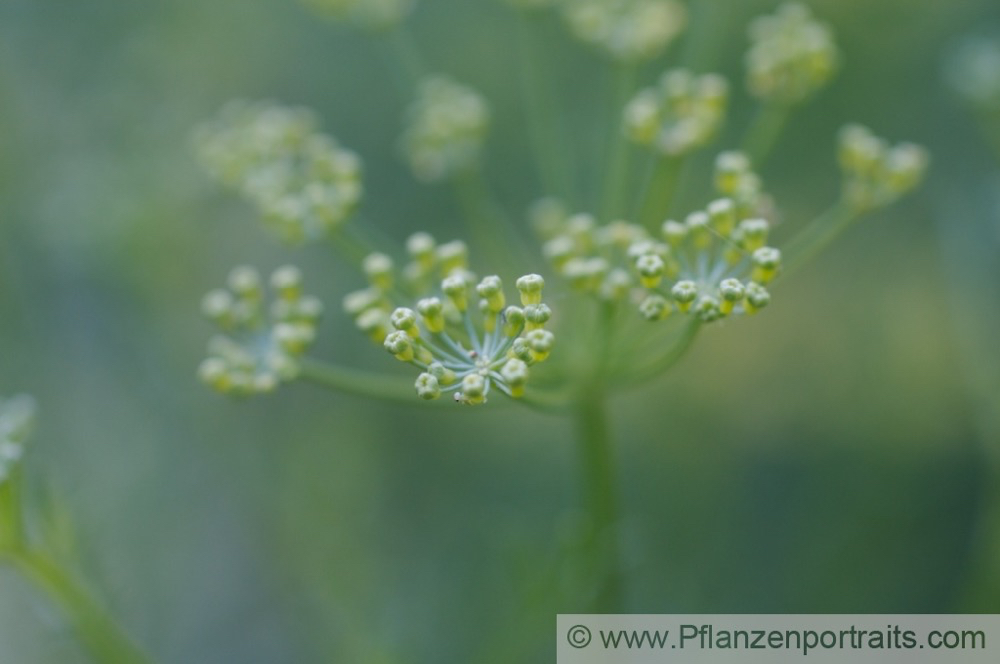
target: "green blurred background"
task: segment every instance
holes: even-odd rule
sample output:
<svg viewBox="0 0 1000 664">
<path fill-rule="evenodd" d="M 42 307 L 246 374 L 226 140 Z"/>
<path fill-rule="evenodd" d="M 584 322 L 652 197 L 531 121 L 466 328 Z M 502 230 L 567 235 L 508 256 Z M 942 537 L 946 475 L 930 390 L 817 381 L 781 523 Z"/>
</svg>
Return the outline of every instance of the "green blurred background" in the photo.
<svg viewBox="0 0 1000 664">
<path fill-rule="evenodd" d="M 515 407 L 464 409 L 385 406 L 296 384 L 262 401 L 233 402 L 204 389 L 193 376 L 211 328 L 198 315 L 199 298 L 239 262 L 269 268 L 294 260 L 331 309 L 316 354 L 387 372 L 401 369 L 354 331 L 336 304 L 363 280 L 321 247 L 289 249 L 273 242 L 249 207 L 211 185 L 191 157 L 190 130 L 230 98 L 268 98 L 314 107 L 327 130 L 366 159 L 366 218 L 396 238 L 421 228 L 447 240 L 463 228 L 448 189 L 414 184 L 397 152 L 402 100 L 391 82 L 385 45 L 316 18 L 292 0 L 0 0 L 0 394 L 32 392 L 43 410 L 28 465 L 33 513 L 59 512 L 54 528 L 81 576 L 137 640 L 162 662 L 542 662 L 554 659 L 554 613 L 573 610 L 574 588 L 586 583 L 559 558 L 580 506 L 569 422 Z M 792 123 L 763 175 L 791 227 L 822 211 L 838 192 L 833 136 L 842 123 L 859 120 L 891 139 L 924 142 L 934 155 L 931 177 L 919 194 L 861 224 L 817 261 L 781 285 L 766 315 L 712 327 L 674 373 L 613 401 L 624 495 L 628 609 L 633 612 L 1000 612 L 997 580 L 984 553 L 1000 528 L 994 400 L 986 394 L 1000 372 L 997 350 L 1000 165 L 941 78 L 944 55 L 961 36 L 1000 28 L 1000 8 L 994 0 L 822 0 L 810 3 L 835 28 L 844 54 L 844 71 Z M 482 90 L 495 110 L 486 171 L 507 208 L 519 211 L 541 194 L 531 168 L 516 71 L 516 23 L 495 0 L 425 0 L 411 26 L 430 65 Z M 7 570 L 0 570 L 0 662 L 86 662 L 71 632 L 45 599 Z M 693 0 L 700 25 L 693 45 L 682 42 L 643 71 L 645 83 L 685 51 L 699 70 L 714 69 L 740 82 L 746 21 L 777 4 L 762 0 Z M 568 123 L 588 141 L 606 119 L 604 63 L 553 25 L 546 31 Z M 739 85 L 730 126 L 717 147 L 733 145 L 754 109 Z M 579 159 L 584 178 L 601 170 L 598 150 Z"/>
</svg>

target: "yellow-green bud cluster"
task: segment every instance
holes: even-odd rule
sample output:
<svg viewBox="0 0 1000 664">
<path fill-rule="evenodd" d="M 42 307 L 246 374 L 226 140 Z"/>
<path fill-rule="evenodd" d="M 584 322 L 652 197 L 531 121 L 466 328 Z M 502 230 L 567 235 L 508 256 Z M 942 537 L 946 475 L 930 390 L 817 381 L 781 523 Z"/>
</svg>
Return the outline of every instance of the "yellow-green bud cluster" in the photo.
<svg viewBox="0 0 1000 664">
<path fill-rule="evenodd" d="M 950 56 L 945 73 L 951 86 L 968 104 L 985 111 L 1000 111 L 1000 39 L 980 38 L 966 38 L 955 49 Z"/>
<path fill-rule="evenodd" d="M 26 395 L 19 395 L 6 399 L 0 399 L 0 485 L 6 480 L 23 455 L 25 445 L 33 428 L 37 408 L 34 399 Z"/>
<path fill-rule="evenodd" d="M 695 314 L 707 322 L 736 313 L 752 313 L 767 305 L 769 297 L 765 287 L 780 271 L 781 261 L 780 251 L 766 245 L 771 224 L 765 218 L 746 216 L 733 199 L 723 197 L 711 202 L 705 209 L 691 213 L 683 221 L 671 220 L 663 222 L 658 238 L 639 225 L 621 221 L 599 226 L 590 214 L 564 215 L 560 229 L 543 244 L 543 251 L 557 272 L 575 288 L 606 300 L 633 300 L 638 303 L 641 315 L 648 320 L 661 320 L 675 310 Z M 740 170 L 734 182 L 748 173 Z"/>
<path fill-rule="evenodd" d="M 408 110 L 408 124 L 402 140 L 404 149 L 415 177 L 424 181 L 440 181 L 476 165 L 490 124 L 490 112 L 486 100 L 478 93 L 443 76 L 434 76 L 424 80 L 419 87 L 418 97 Z"/>
<path fill-rule="evenodd" d="M 839 56 L 832 32 L 826 25 L 814 19 L 807 6 L 796 3 L 781 5 L 774 14 L 757 18 L 751 24 L 749 30 L 751 46 L 746 56 L 747 82 L 750 92 L 759 98 L 784 104 L 794 104 L 803 101 L 829 81 L 837 69 Z"/>
<path fill-rule="evenodd" d="M 696 75 L 685 69 L 675 69 L 665 73 L 660 79 L 658 86 L 641 90 L 627 105 L 624 112 L 624 128 L 628 138 L 638 144 L 651 147 L 662 154 L 674 156 L 686 153 L 709 142 L 716 134 L 724 119 L 728 95 L 728 84 L 724 78 L 715 74 Z"/>
<path fill-rule="evenodd" d="M 859 125 L 848 125 L 841 130 L 839 137 L 838 157 L 843 175 L 843 198 L 852 209 L 862 212 L 890 204 L 915 188 L 923 180 L 929 161 L 929 155 L 923 147 L 910 143 L 900 143 L 892 147 L 883 139 L 876 136 L 867 128 Z"/>
<path fill-rule="evenodd" d="M 570 28 L 576 37 L 605 51 L 616 60 L 626 62 L 636 62 L 657 57 L 683 29 L 686 22 L 686 12 L 684 6 L 675 0 L 563 0 L 563 13 Z"/>
<path fill-rule="evenodd" d="M 226 105 L 214 120 L 205 125 L 195 134 L 199 155 L 206 169 L 221 182 L 236 189 L 259 208 L 267 224 L 283 239 L 291 243 L 318 239 L 343 222 L 354 212 L 362 196 L 361 163 L 356 154 L 340 146 L 333 138 L 318 131 L 316 117 L 308 110 L 281 106 L 270 102 L 238 102 Z"/>
<path fill-rule="evenodd" d="M 281 382 L 294 379 L 298 372 L 298 359 L 314 341 L 317 324 L 322 312 L 322 303 L 316 298 L 302 293 L 302 275 L 297 268 L 290 266 L 279 268 L 270 276 L 271 303 L 267 301 L 265 287 L 259 274 L 254 268 L 236 267 L 229 275 L 227 288 L 214 290 L 205 295 L 202 304 L 203 313 L 219 327 L 223 334 L 216 335 L 209 342 L 208 355 L 198 369 L 199 377 L 207 384 L 221 392 L 240 396 L 273 391 Z"/>
<path fill-rule="evenodd" d="M 412 364 L 421 370 L 414 386 L 419 397 L 433 400 L 448 392 L 458 402 L 471 405 L 485 403 L 493 387 L 515 399 L 523 395 L 528 379 L 530 366 L 547 359 L 555 338 L 545 326 L 551 316 L 551 310 L 542 301 L 543 279 L 538 275 L 525 275 L 518 279 L 519 305 L 509 305 L 500 278 L 493 274 L 478 280 L 461 265 L 455 267 L 440 282 L 437 289 L 421 294 L 414 307 L 397 307 L 388 316 L 389 329 L 383 340 L 383 347 L 398 360 Z"/>
<path fill-rule="evenodd" d="M 318 13 L 334 20 L 346 22 L 365 28 L 378 30 L 391 28 L 405 18 L 413 4 L 413 0 L 301 0 Z"/>
</svg>

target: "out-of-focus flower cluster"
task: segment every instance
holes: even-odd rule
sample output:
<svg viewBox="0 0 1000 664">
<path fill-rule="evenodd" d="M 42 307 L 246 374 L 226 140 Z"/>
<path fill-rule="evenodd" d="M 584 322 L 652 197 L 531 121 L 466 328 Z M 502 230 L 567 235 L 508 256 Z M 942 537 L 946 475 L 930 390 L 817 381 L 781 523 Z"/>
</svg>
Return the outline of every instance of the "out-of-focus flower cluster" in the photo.
<svg viewBox="0 0 1000 664">
<path fill-rule="evenodd" d="M 563 0 L 561 4 L 564 17 L 574 35 L 581 40 L 601 48 L 618 61 L 635 62 L 650 59 L 659 55 L 682 30 L 686 22 L 686 12 L 684 6 L 674 0 Z"/>
<path fill-rule="evenodd" d="M 467 404 L 484 404 L 493 386 L 510 397 L 522 397 L 529 375 L 529 367 L 547 358 L 554 342 L 553 334 L 544 327 L 552 312 L 540 299 L 544 282 L 539 275 L 526 275 L 517 280 L 521 306 L 508 305 L 500 278 L 492 275 L 479 280 L 468 269 L 468 253 L 464 242 L 455 241 L 439 245 L 427 233 L 416 233 L 406 242 L 410 259 L 398 279 L 392 259 L 381 253 L 369 255 L 364 264 L 370 287 L 348 294 L 343 305 L 360 330 L 399 359 L 421 369 L 415 385 L 418 396 L 432 400 L 451 392 L 456 401 Z"/>
<path fill-rule="evenodd" d="M 407 15 L 414 4 L 414 0 L 301 0 L 318 13 L 334 20 L 347 22 L 364 28 L 375 29 L 387 29 L 395 25 Z"/>
<path fill-rule="evenodd" d="M 322 307 L 319 299 L 302 293 L 302 276 L 297 268 L 288 265 L 277 270 L 270 276 L 270 287 L 274 301 L 268 302 L 261 276 L 255 269 L 243 266 L 234 269 L 228 277 L 228 289 L 218 289 L 208 292 L 202 302 L 203 313 L 223 331 L 209 341 L 207 357 L 199 367 L 199 376 L 207 384 L 221 392 L 241 396 L 273 391 L 281 382 L 294 379 L 299 373 L 298 359 L 313 342 Z"/>
<path fill-rule="evenodd" d="M 315 115 L 308 110 L 286 107 L 269 102 L 249 102 L 237 101 L 226 105 L 215 119 L 201 127 L 195 135 L 198 152 L 206 169 L 221 182 L 236 189 L 259 208 L 267 224 L 286 241 L 297 242 L 316 239 L 323 236 L 346 220 L 356 208 L 362 196 L 361 162 L 354 153 L 340 146 L 333 138 L 319 132 Z"/>
<path fill-rule="evenodd" d="M 714 74 L 696 75 L 685 69 L 674 69 L 663 74 L 657 86 L 643 89 L 626 106 L 624 114 L 624 127 L 626 134 L 631 141 L 651 148 L 663 154 L 673 156 L 686 153 L 709 142 L 716 134 L 725 117 L 728 94 L 728 84 L 724 78 Z"/>
<path fill-rule="evenodd" d="M 749 161 L 741 153 L 723 153 L 716 161 L 715 187 L 722 197 L 709 204 L 706 209 L 693 212 L 682 221 L 666 220 L 656 236 L 642 226 L 620 221 L 600 226 L 590 214 L 567 215 L 559 204 L 549 200 L 535 205 L 532 222 L 547 239 L 543 251 L 556 270 L 575 288 L 608 300 L 634 300 L 643 318 L 660 321 L 674 311 L 694 314 L 706 323 L 735 313 L 752 313 L 766 306 L 771 298 L 765 287 L 780 271 L 780 251 L 766 245 L 770 227 L 768 220 L 757 215 L 765 206 L 766 198 L 760 190 L 760 178 L 750 170 Z"/>
<path fill-rule="evenodd" d="M 37 408 L 34 399 L 26 395 L 20 395 L 7 399 L 0 399 L 0 483 L 4 482 L 23 455 L 25 445 L 33 427 Z"/>
<path fill-rule="evenodd" d="M 749 29 L 751 46 L 746 56 L 747 80 L 749 91 L 759 98 L 783 104 L 793 104 L 803 101 L 829 81 L 837 69 L 839 57 L 832 31 L 824 24 L 814 19 L 806 5 L 790 3 L 781 6 L 774 14 L 760 17 L 752 22 Z"/>
<path fill-rule="evenodd" d="M 862 212 L 889 205 L 913 189 L 922 181 L 929 163 L 928 152 L 922 147 L 912 143 L 902 143 L 892 146 L 885 140 L 874 135 L 868 128 L 855 124 L 844 127 L 840 132 L 838 156 L 843 176 L 843 198 L 856 211 Z"/>
<path fill-rule="evenodd" d="M 409 108 L 407 127 L 403 137 L 403 146 L 415 178 L 426 181 L 435 181 L 447 178 L 476 165 L 490 124 L 490 114 L 487 102 L 479 93 L 444 76 L 426 78 L 420 85 L 417 98 Z"/>
<path fill-rule="evenodd" d="M 951 54 L 947 64 L 946 74 L 949 82 L 953 88 L 968 104 L 984 110 L 1000 111 L 1000 37 L 993 38 L 979 37 L 964 39 Z"/>
</svg>

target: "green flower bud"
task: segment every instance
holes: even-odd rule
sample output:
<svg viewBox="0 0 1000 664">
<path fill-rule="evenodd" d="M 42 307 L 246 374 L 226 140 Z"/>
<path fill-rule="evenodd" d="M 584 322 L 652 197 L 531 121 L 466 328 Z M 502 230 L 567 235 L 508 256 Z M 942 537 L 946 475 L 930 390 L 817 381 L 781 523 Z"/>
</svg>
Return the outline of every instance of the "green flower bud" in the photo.
<svg viewBox="0 0 1000 664">
<path fill-rule="evenodd" d="M 750 160 L 743 152 L 727 151 L 719 154 L 716 159 L 715 166 L 715 187 L 721 193 L 727 196 L 735 196 L 739 191 L 742 178 L 750 171 Z"/>
<path fill-rule="evenodd" d="M 525 306 L 523 310 L 526 323 L 526 329 L 529 331 L 539 329 L 544 326 L 551 316 L 551 309 L 543 303 L 539 304 Z"/>
<path fill-rule="evenodd" d="M 432 297 L 419 300 L 417 304 L 417 310 L 423 318 L 424 324 L 428 331 L 434 334 L 440 333 L 444 330 L 446 321 L 443 315 L 443 304 L 438 298 Z"/>
<path fill-rule="evenodd" d="M 282 300 L 298 300 L 302 293 L 302 273 L 297 267 L 289 265 L 280 268 L 274 271 L 271 276 L 270 283 L 272 288 Z"/>
<path fill-rule="evenodd" d="M 372 288 L 360 290 L 349 293 L 344 297 L 342 305 L 345 312 L 352 317 L 357 317 L 368 310 L 380 307 L 383 302 L 383 296 L 381 292 Z"/>
<path fill-rule="evenodd" d="M 755 282 L 749 282 L 746 287 L 746 295 L 744 305 L 746 311 L 751 314 L 762 308 L 766 307 L 770 301 L 770 294 L 763 286 Z"/>
<path fill-rule="evenodd" d="M 754 251 L 764 246 L 767 240 L 769 232 L 769 223 L 764 219 L 757 218 L 755 219 L 747 219 L 740 222 L 737 231 L 738 236 L 742 247 L 748 251 Z"/>
<path fill-rule="evenodd" d="M 374 342 L 379 342 L 383 341 L 388 333 L 388 329 L 390 324 L 387 313 L 383 310 L 379 309 L 368 309 L 360 314 L 355 320 L 356 327 Z"/>
<path fill-rule="evenodd" d="M 707 210 L 712 228 L 718 233 L 723 236 L 729 236 L 734 230 L 736 223 L 736 208 L 734 203 L 731 199 L 726 198 L 716 200 L 709 204 Z"/>
<path fill-rule="evenodd" d="M 530 274 L 518 278 L 516 282 L 516 286 L 519 291 L 522 305 L 540 304 L 541 300 L 541 293 L 544 286 L 544 280 L 539 274 Z"/>
<path fill-rule="evenodd" d="M 230 289 L 239 296 L 250 299 L 258 299 L 262 297 L 263 293 L 261 279 L 258 272 L 254 268 L 246 266 L 240 266 L 233 269 L 230 273 L 228 279 L 228 284 Z"/>
<path fill-rule="evenodd" d="M 460 312 L 465 312 L 468 304 L 467 298 L 468 290 L 468 285 L 463 275 L 454 274 L 442 280 L 442 291 L 449 299 L 455 308 Z"/>
<path fill-rule="evenodd" d="M 435 255 L 436 243 L 433 237 L 429 234 L 425 232 L 418 232 L 410 235 L 406 242 L 406 249 L 411 258 L 417 263 L 426 271 L 432 268 L 435 261 Z"/>
<path fill-rule="evenodd" d="M 719 286 L 719 293 L 721 297 L 721 301 L 719 304 L 719 310 L 722 315 L 727 315 L 732 312 L 734 306 L 744 298 L 746 290 L 744 286 L 739 280 L 732 278 L 727 278 L 722 281 Z"/>
<path fill-rule="evenodd" d="M 502 283 L 499 277 L 494 275 L 485 277 L 477 287 L 478 294 L 486 301 L 488 311 L 494 313 L 499 313 L 505 307 L 505 297 L 502 288 Z"/>
<path fill-rule="evenodd" d="M 315 333 L 313 327 L 307 324 L 301 323 L 279 323 L 273 327 L 273 337 L 275 342 L 286 352 L 293 355 L 301 355 L 315 339 Z"/>
<path fill-rule="evenodd" d="M 222 289 L 215 289 L 206 294 L 203 299 L 201 308 L 204 315 L 211 320 L 222 326 L 228 326 L 232 322 L 234 302 L 230 292 Z"/>
<path fill-rule="evenodd" d="M 466 244 L 459 239 L 437 246 L 437 258 L 442 275 L 449 276 L 453 271 L 466 270 L 468 263 L 468 248 Z"/>
<path fill-rule="evenodd" d="M 675 283 L 671 290 L 671 295 L 678 304 L 678 308 L 684 313 L 688 310 L 698 294 L 698 287 L 693 281 L 687 280 L 683 280 Z"/>
<path fill-rule="evenodd" d="M 762 284 L 766 284 L 774 278 L 780 266 L 781 258 L 781 254 L 779 250 L 769 247 L 763 247 L 754 251 L 751 257 L 754 267 L 751 276 L 752 280 Z"/>
<path fill-rule="evenodd" d="M 228 392 L 231 384 L 228 366 L 224 360 L 218 357 L 208 357 L 201 362 L 198 368 L 197 373 L 200 380 L 207 385 L 219 392 L 223 393 Z"/>
<path fill-rule="evenodd" d="M 561 200 L 554 198 L 543 198 L 532 205 L 528 214 L 531 225 L 535 232 L 544 240 L 550 240 L 562 232 L 569 214 L 565 205 Z"/>
<path fill-rule="evenodd" d="M 688 228 L 685 224 L 672 220 L 666 220 L 662 226 L 662 234 L 669 245 L 676 248 L 681 245 L 687 236 L 688 232 Z"/>
<path fill-rule="evenodd" d="M 665 267 L 663 259 L 654 254 L 647 254 L 640 257 L 636 262 L 636 268 L 640 277 L 640 283 L 646 288 L 652 289 L 657 287 L 662 279 Z"/>
<path fill-rule="evenodd" d="M 708 214 L 704 212 L 698 211 L 688 215 L 685 220 L 685 224 L 692 239 L 693 245 L 696 249 L 702 250 L 706 249 L 711 245 L 712 239 L 712 235 L 709 225 L 710 219 Z"/>
<path fill-rule="evenodd" d="M 500 370 L 500 374 L 506 383 L 510 391 L 511 397 L 518 398 L 523 396 L 529 373 L 528 365 L 520 359 L 509 359 Z"/>
<path fill-rule="evenodd" d="M 651 294 L 646 297 L 639 306 L 639 311 L 643 318 L 652 322 L 661 320 L 671 313 L 671 307 L 668 301 L 663 297 L 657 294 Z"/>
<path fill-rule="evenodd" d="M 390 317 L 390 321 L 394 329 L 406 332 L 412 338 L 417 338 L 420 334 L 419 328 L 416 322 L 416 314 L 412 309 L 401 307 L 394 310 Z"/>
<path fill-rule="evenodd" d="M 554 342 L 554 336 L 551 331 L 543 329 L 538 329 L 528 332 L 524 337 L 531 351 L 534 362 L 543 362 L 548 356 Z"/>
<path fill-rule="evenodd" d="M 525 326 L 526 319 L 524 310 L 515 306 L 508 306 L 504 312 L 504 325 L 503 329 L 506 336 L 511 337 L 518 335 Z"/>
<path fill-rule="evenodd" d="M 388 352 L 401 361 L 410 362 L 415 359 L 414 348 L 409 335 L 405 332 L 398 330 L 387 335 L 384 342 L 384 346 Z"/>
<path fill-rule="evenodd" d="M 364 259 L 362 266 L 370 284 L 375 288 L 382 291 L 388 290 L 392 287 L 393 279 L 393 262 L 391 258 L 384 254 L 375 252 L 369 255 Z"/>
<path fill-rule="evenodd" d="M 899 196 L 915 188 L 923 178 L 929 163 L 929 155 L 923 147 L 910 143 L 904 143 L 896 146 L 889 151 L 886 159 L 887 187 L 894 195 Z"/>
<path fill-rule="evenodd" d="M 695 314 L 705 322 L 711 322 L 721 317 L 720 303 L 715 297 L 707 295 L 702 295 L 698 300 L 694 307 Z"/>
<path fill-rule="evenodd" d="M 518 337 L 513 342 L 508 354 L 508 358 L 515 358 L 530 364 L 535 362 L 534 354 L 530 345 L 526 338 L 522 337 Z"/>
<path fill-rule="evenodd" d="M 486 381 L 484 377 L 476 373 L 465 375 L 462 381 L 461 391 L 455 394 L 456 401 L 470 405 L 475 405 L 485 403 L 486 385 Z"/>
<path fill-rule="evenodd" d="M 447 368 L 440 362 L 435 361 L 429 364 L 427 371 L 435 378 L 436 378 L 440 385 L 452 385 L 456 380 L 456 374 L 452 370 Z"/>
<path fill-rule="evenodd" d="M 419 374 L 415 384 L 416 391 L 419 397 L 426 400 L 433 400 L 439 398 L 441 394 L 441 389 L 437 378 L 431 374 L 426 372 Z"/>
</svg>

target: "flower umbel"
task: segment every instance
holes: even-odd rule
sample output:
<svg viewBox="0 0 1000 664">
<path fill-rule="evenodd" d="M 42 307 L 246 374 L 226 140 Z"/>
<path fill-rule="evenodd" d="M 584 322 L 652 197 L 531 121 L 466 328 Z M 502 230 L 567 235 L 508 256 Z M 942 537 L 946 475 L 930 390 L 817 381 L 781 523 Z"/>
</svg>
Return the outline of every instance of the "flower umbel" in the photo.
<svg viewBox="0 0 1000 664">
<path fill-rule="evenodd" d="M 425 181 L 443 180 L 475 165 L 478 161 L 482 145 L 489 128 L 490 116 L 488 104 L 480 94 L 443 76 L 434 76 L 422 81 L 417 98 L 409 108 L 408 123 L 402 142 L 412 170 L 416 178 Z"/>
<path fill-rule="evenodd" d="M 267 224 L 285 241 L 296 242 L 319 239 L 341 224 L 354 212 L 362 196 L 361 161 L 354 153 L 341 147 L 333 138 L 319 132 L 315 115 L 308 110 L 281 106 L 270 102 L 237 102 L 226 105 L 215 120 L 201 127 L 196 136 L 199 155 L 207 170 L 219 181 L 236 189 L 259 208 Z"/>
<path fill-rule="evenodd" d="M 838 155 L 843 177 L 843 197 L 850 207 L 860 213 L 891 204 L 916 187 L 924 177 L 929 161 L 928 153 L 922 146 L 906 142 L 891 146 L 883 139 L 876 136 L 868 128 L 855 124 L 844 126 L 840 133 Z"/>
<path fill-rule="evenodd" d="M 0 483 L 4 482 L 23 455 L 25 445 L 33 428 L 37 407 L 33 398 L 26 395 L 20 395 L 7 399 L 0 399 Z"/>
<path fill-rule="evenodd" d="M 797 3 L 790 3 L 781 6 L 774 14 L 757 18 L 750 25 L 749 32 L 752 45 L 746 56 L 748 89 L 757 97 L 785 104 L 794 104 L 805 100 L 829 81 L 837 69 L 838 52 L 831 30 L 824 24 L 814 19 L 808 7 Z"/>
<path fill-rule="evenodd" d="M 649 146 L 662 154 L 674 156 L 688 152 L 710 141 L 715 135 L 724 119 L 728 94 L 728 85 L 724 78 L 716 74 L 695 75 L 686 69 L 674 69 L 663 74 L 657 86 L 641 90 L 626 106 L 624 116 L 624 129 L 629 139 L 637 144 Z"/>
<path fill-rule="evenodd" d="M 282 382 L 295 379 L 299 369 L 297 360 L 313 342 L 317 323 L 322 311 L 322 303 L 316 298 L 302 293 L 302 275 L 296 267 L 286 266 L 271 274 L 270 287 L 274 297 L 270 304 L 266 301 L 264 285 L 258 272 L 250 267 L 237 267 L 229 274 L 228 289 L 211 290 L 203 299 L 202 310 L 224 333 L 211 338 L 208 347 L 208 357 L 201 363 L 198 373 L 203 381 L 220 392 L 241 396 L 272 391 Z"/>
<path fill-rule="evenodd" d="M 564 16 L 573 33 L 580 39 L 601 48 L 617 61 L 634 62 L 650 59 L 660 54 L 685 26 L 686 14 L 684 6 L 674 0 L 564 0 L 563 5 Z"/>
</svg>

